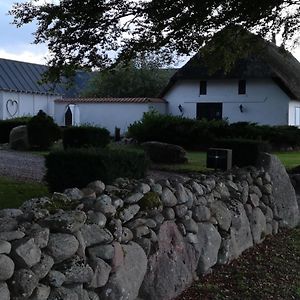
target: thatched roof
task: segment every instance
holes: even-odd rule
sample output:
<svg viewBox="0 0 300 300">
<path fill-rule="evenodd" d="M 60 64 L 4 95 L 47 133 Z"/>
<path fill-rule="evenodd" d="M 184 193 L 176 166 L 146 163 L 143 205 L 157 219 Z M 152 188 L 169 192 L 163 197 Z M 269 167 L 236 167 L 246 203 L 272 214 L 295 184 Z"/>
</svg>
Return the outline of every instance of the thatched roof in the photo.
<svg viewBox="0 0 300 300">
<path fill-rule="evenodd" d="M 200 52 L 190 59 L 186 65 L 185 65 L 174 74 L 170 80 L 167 86 L 160 96 L 163 97 L 176 81 L 180 80 L 195 79 L 199 80 L 216 79 L 223 79 L 227 78 L 234 79 L 246 79 L 269 78 L 273 79 L 288 95 L 291 99 L 300 100 L 300 63 L 291 53 L 284 49 L 251 34 L 254 38 L 253 40 L 261 44 L 260 50 L 255 51 L 245 58 L 237 60 L 229 72 L 219 70 L 212 73 L 211 72 Z"/>
</svg>

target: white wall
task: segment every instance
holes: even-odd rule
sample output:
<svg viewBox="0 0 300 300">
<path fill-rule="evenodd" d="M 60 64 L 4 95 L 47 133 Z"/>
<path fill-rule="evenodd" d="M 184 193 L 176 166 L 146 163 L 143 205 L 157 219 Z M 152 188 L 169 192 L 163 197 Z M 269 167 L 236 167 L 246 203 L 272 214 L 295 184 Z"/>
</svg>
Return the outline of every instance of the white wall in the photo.
<svg viewBox="0 0 300 300">
<path fill-rule="evenodd" d="M 300 124 L 300 101 L 291 100 L 289 104 L 289 125 L 298 126 L 299 128 Z M 296 117 L 296 113 L 298 113 L 298 117 Z"/>
<path fill-rule="evenodd" d="M 1 91 L 2 99 L 2 113 L 0 115 L 0 119 L 8 119 L 14 117 L 19 117 L 29 115 L 36 115 L 39 110 L 42 110 L 52 117 L 54 116 L 54 100 L 60 98 L 59 96 L 46 95 L 26 93 L 11 92 Z M 18 102 L 18 109 L 15 115 L 11 116 L 8 111 L 6 105 L 10 99 Z M 15 112 L 15 104 L 9 108 L 10 112 L 13 113 Z M 8 105 L 10 105 L 10 101 Z M 1 113 L 1 109 L 0 112 Z"/>
<path fill-rule="evenodd" d="M 3 109 L 4 111 L 3 106 L 3 93 L 4 92 L 0 91 L 0 120 L 4 119 L 3 118 Z"/>
<path fill-rule="evenodd" d="M 280 88 L 275 82 L 270 79 L 248 79 L 246 87 L 247 91 L 245 95 L 238 95 L 238 80 L 228 79 L 226 80 L 207 80 L 207 95 L 199 95 L 200 89 L 200 80 L 179 80 L 163 98 L 169 102 L 168 113 L 175 115 L 181 115 L 178 106 L 182 104 L 183 110 L 183 115 L 192 118 L 196 118 L 196 109 L 197 103 L 206 102 L 223 102 L 223 118 L 228 118 L 229 122 L 247 121 L 261 123 L 259 124 L 281 125 L 288 124 L 289 112 L 289 98 Z M 241 113 L 239 107 L 242 103 L 245 112 Z"/>
<path fill-rule="evenodd" d="M 116 127 L 121 128 L 121 134 L 124 134 L 127 130 L 128 126 L 134 122 L 140 120 L 142 117 L 144 112 L 147 112 L 151 109 L 155 109 L 162 113 L 166 113 L 166 104 L 148 104 L 128 103 L 124 104 L 116 103 L 76 103 L 80 113 L 80 124 L 89 124 L 97 126 L 106 127 L 113 135 Z M 67 103 L 55 103 L 55 121 L 60 125 L 64 125 L 65 123 L 64 119 L 66 110 L 68 105 Z"/>
</svg>

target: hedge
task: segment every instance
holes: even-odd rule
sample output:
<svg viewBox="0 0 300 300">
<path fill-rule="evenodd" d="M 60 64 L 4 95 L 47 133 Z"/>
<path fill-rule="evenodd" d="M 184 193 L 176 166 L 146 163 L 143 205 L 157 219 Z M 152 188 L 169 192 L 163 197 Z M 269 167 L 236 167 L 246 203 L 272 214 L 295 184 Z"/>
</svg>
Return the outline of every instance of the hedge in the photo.
<svg viewBox="0 0 300 300">
<path fill-rule="evenodd" d="M 256 165 L 258 159 L 261 152 L 270 152 L 271 148 L 270 144 L 267 142 L 253 140 L 245 139 L 222 139 L 214 142 L 214 147 L 219 148 L 232 149 L 232 162 L 233 166 L 243 167 L 252 165 Z"/>
<path fill-rule="evenodd" d="M 68 127 L 64 129 L 63 136 L 63 144 L 65 149 L 70 148 L 95 147 L 104 147 L 108 145 L 110 141 L 110 135 L 109 131 L 105 128 L 96 127 L 90 126 L 77 126 L 73 127 Z"/>
<path fill-rule="evenodd" d="M 47 169 L 45 179 L 51 191 L 62 191 L 67 188 L 73 187 L 84 188 L 88 183 L 98 179 L 107 184 L 112 182 L 116 178 L 121 177 L 140 178 L 144 176 L 147 169 L 148 163 L 144 153 L 138 153 L 126 150 L 114 150 L 90 148 L 88 149 L 70 149 L 63 151 L 57 151 L 49 153 L 46 157 L 46 167 Z"/>
<path fill-rule="evenodd" d="M 29 117 L 18 117 L 20 118 L 16 118 L 4 120 L 0 120 L 0 143 L 8 143 L 9 141 L 9 136 L 12 129 L 19 126 L 27 124 L 31 118 Z"/>
</svg>

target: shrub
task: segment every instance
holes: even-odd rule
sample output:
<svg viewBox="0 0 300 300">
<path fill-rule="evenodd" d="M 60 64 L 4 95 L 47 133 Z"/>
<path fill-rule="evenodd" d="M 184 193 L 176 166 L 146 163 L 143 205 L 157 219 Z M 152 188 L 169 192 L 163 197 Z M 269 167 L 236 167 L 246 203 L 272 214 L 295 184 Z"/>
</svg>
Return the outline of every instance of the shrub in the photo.
<svg viewBox="0 0 300 300">
<path fill-rule="evenodd" d="M 108 145 L 110 141 L 110 135 L 108 130 L 104 128 L 95 127 L 91 126 L 78 126 L 74 127 L 69 127 L 64 129 L 63 136 L 63 144 L 65 149 L 70 148 L 95 147 L 104 147 Z"/>
<path fill-rule="evenodd" d="M 59 126 L 54 122 L 53 118 L 49 116 L 44 112 L 40 110 L 37 115 L 31 118 L 27 125 L 28 131 L 28 136 L 30 145 L 33 149 L 44 150 L 48 149 L 54 142 L 60 138 L 61 132 Z"/>
<path fill-rule="evenodd" d="M 45 178 L 51 191 L 62 191 L 67 188 L 73 187 L 84 188 L 88 183 L 98 179 L 106 183 L 111 183 L 115 179 L 119 177 L 139 178 L 143 177 L 146 171 L 148 162 L 147 161 L 144 153 L 139 153 L 131 151 L 88 148 L 90 149 L 70 149 L 63 151 L 55 151 L 46 156 L 46 166 L 47 170 Z"/>
<path fill-rule="evenodd" d="M 270 152 L 271 147 L 269 143 L 261 141 L 252 140 L 244 139 L 223 139 L 215 142 L 214 146 L 218 148 L 232 149 L 232 162 L 234 166 L 242 167 L 252 165 L 256 165 L 260 152 Z"/>
<path fill-rule="evenodd" d="M 31 118 L 29 117 L 18 117 L 20 118 L 16 118 L 4 120 L 0 120 L 0 143 L 8 143 L 9 141 L 9 135 L 12 129 L 19 126 L 27 124 Z"/>
</svg>

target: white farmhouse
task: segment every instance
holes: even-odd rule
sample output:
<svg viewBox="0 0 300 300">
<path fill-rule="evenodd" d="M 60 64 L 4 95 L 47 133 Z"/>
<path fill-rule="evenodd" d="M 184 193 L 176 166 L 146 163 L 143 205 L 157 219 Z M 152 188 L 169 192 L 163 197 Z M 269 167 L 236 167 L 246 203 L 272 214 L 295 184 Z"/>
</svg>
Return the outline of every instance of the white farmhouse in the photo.
<svg viewBox="0 0 300 300">
<path fill-rule="evenodd" d="M 271 43 L 267 43 L 262 54 L 238 61 L 231 71 L 226 75 L 222 70 L 211 74 L 200 55 L 196 55 L 184 66 L 175 73 L 166 88 L 161 95 L 168 103 L 168 113 L 175 115 L 180 115 L 191 118 L 221 119 L 227 119 L 230 123 L 234 122 L 245 121 L 271 125 L 293 125 L 300 126 L 300 63 L 288 52 Z"/>
<path fill-rule="evenodd" d="M 43 73 L 47 70 L 46 66 L 35 64 L 5 59 L 0 59 L 0 120 L 13 118 L 22 116 L 35 115 L 40 110 L 42 110 L 52 117 L 54 116 L 54 100 L 61 97 L 62 89 L 54 88 L 54 85 L 44 84 L 39 84 Z"/>
</svg>

